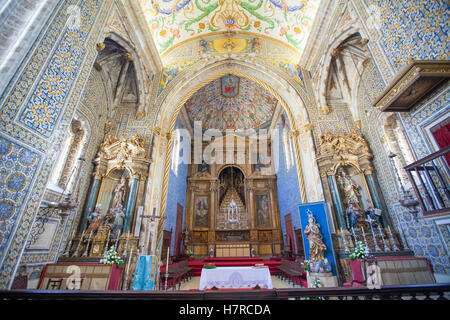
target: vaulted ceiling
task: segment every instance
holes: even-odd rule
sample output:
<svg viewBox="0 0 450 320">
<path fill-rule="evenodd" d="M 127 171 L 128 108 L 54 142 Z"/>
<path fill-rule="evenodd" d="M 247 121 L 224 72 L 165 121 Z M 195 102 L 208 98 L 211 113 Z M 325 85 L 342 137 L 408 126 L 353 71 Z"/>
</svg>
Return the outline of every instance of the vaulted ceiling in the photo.
<svg viewBox="0 0 450 320">
<path fill-rule="evenodd" d="M 301 52 L 304 48 L 321 0 L 192 0 L 139 0 L 155 42 L 161 55 L 177 45 L 188 40 L 218 32 L 235 31 L 249 33 L 278 40 L 283 42 Z"/>
<path fill-rule="evenodd" d="M 234 75 L 227 75 L 212 81 L 200 89 L 189 98 L 185 104 L 187 113 L 192 125 L 194 121 L 202 121 L 202 129 L 217 129 L 223 131 L 227 129 L 238 130 L 256 129 L 268 124 L 271 120 L 277 104 L 277 99 L 268 91 L 256 83 L 248 79 L 238 77 Z"/>
</svg>

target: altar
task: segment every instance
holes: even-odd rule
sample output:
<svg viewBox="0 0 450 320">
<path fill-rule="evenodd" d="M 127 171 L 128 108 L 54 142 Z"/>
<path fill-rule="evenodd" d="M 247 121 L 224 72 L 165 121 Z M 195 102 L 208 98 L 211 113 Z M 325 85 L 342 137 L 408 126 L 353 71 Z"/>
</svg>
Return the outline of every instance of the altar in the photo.
<svg viewBox="0 0 450 320">
<path fill-rule="evenodd" d="M 199 289 L 202 290 L 214 288 L 230 288 L 234 289 L 245 288 L 253 288 L 257 286 L 263 288 L 272 289 L 272 282 L 270 272 L 268 267 L 217 267 L 213 269 L 209 269 L 203 268 L 201 275 Z"/>
</svg>

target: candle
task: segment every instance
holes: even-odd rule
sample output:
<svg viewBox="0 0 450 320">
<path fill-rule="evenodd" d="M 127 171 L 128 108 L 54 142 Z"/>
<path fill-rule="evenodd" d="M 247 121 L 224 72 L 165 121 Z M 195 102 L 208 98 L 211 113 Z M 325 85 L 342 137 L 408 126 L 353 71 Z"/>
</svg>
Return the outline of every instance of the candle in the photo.
<svg viewBox="0 0 450 320">
<path fill-rule="evenodd" d="M 168 270 L 169 256 L 169 246 L 167 252 L 166 267 L 166 272 Z"/>
<path fill-rule="evenodd" d="M 126 273 L 127 275 L 129 274 L 129 270 L 131 262 L 133 250 L 133 247 L 132 247 L 130 252 L 130 256 L 129 256 L 127 269 Z"/>
</svg>

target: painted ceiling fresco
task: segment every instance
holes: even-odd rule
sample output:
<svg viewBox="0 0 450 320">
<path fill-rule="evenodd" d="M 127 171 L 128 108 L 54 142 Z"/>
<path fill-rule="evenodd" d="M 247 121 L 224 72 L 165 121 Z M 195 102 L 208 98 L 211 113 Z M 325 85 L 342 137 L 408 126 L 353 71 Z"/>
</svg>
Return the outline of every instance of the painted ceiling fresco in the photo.
<svg viewBox="0 0 450 320">
<path fill-rule="evenodd" d="M 252 33 L 280 40 L 288 44 L 300 52 L 305 47 L 307 38 L 311 30 L 313 21 L 321 0 L 139 0 L 160 54 L 162 54 L 179 43 L 197 36 L 203 36 L 215 32 L 239 31 Z"/>
<path fill-rule="evenodd" d="M 277 105 L 277 99 L 265 89 L 249 79 L 239 77 L 232 75 L 228 75 L 212 81 L 196 92 L 185 104 L 186 110 L 191 121 L 202 121 L 202 125 L 203 129 L 217 129 L 223 131 L 228 129 L 237 130 L 244 130 L 252 128 L 258 128 L 270 121 Z"/>
</svg>

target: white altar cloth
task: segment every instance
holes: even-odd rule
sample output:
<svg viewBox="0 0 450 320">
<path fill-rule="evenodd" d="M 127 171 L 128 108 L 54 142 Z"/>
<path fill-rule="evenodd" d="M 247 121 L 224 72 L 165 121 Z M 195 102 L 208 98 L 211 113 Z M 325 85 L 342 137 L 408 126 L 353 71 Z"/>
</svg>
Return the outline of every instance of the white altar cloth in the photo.
<svg viewBox="0 0 450 320">
<path fill-rule="evenodd" d="M 256 286 L 272 289 L 272 284 L 270 272 L 268 267 L 259 268 L 255 267 L 217 267 L 214 269 L 202 269 L 199 288 L 201 290 L 209 289 L 213 287 L 220 288 L 252 288 Z"/>
</svg>

